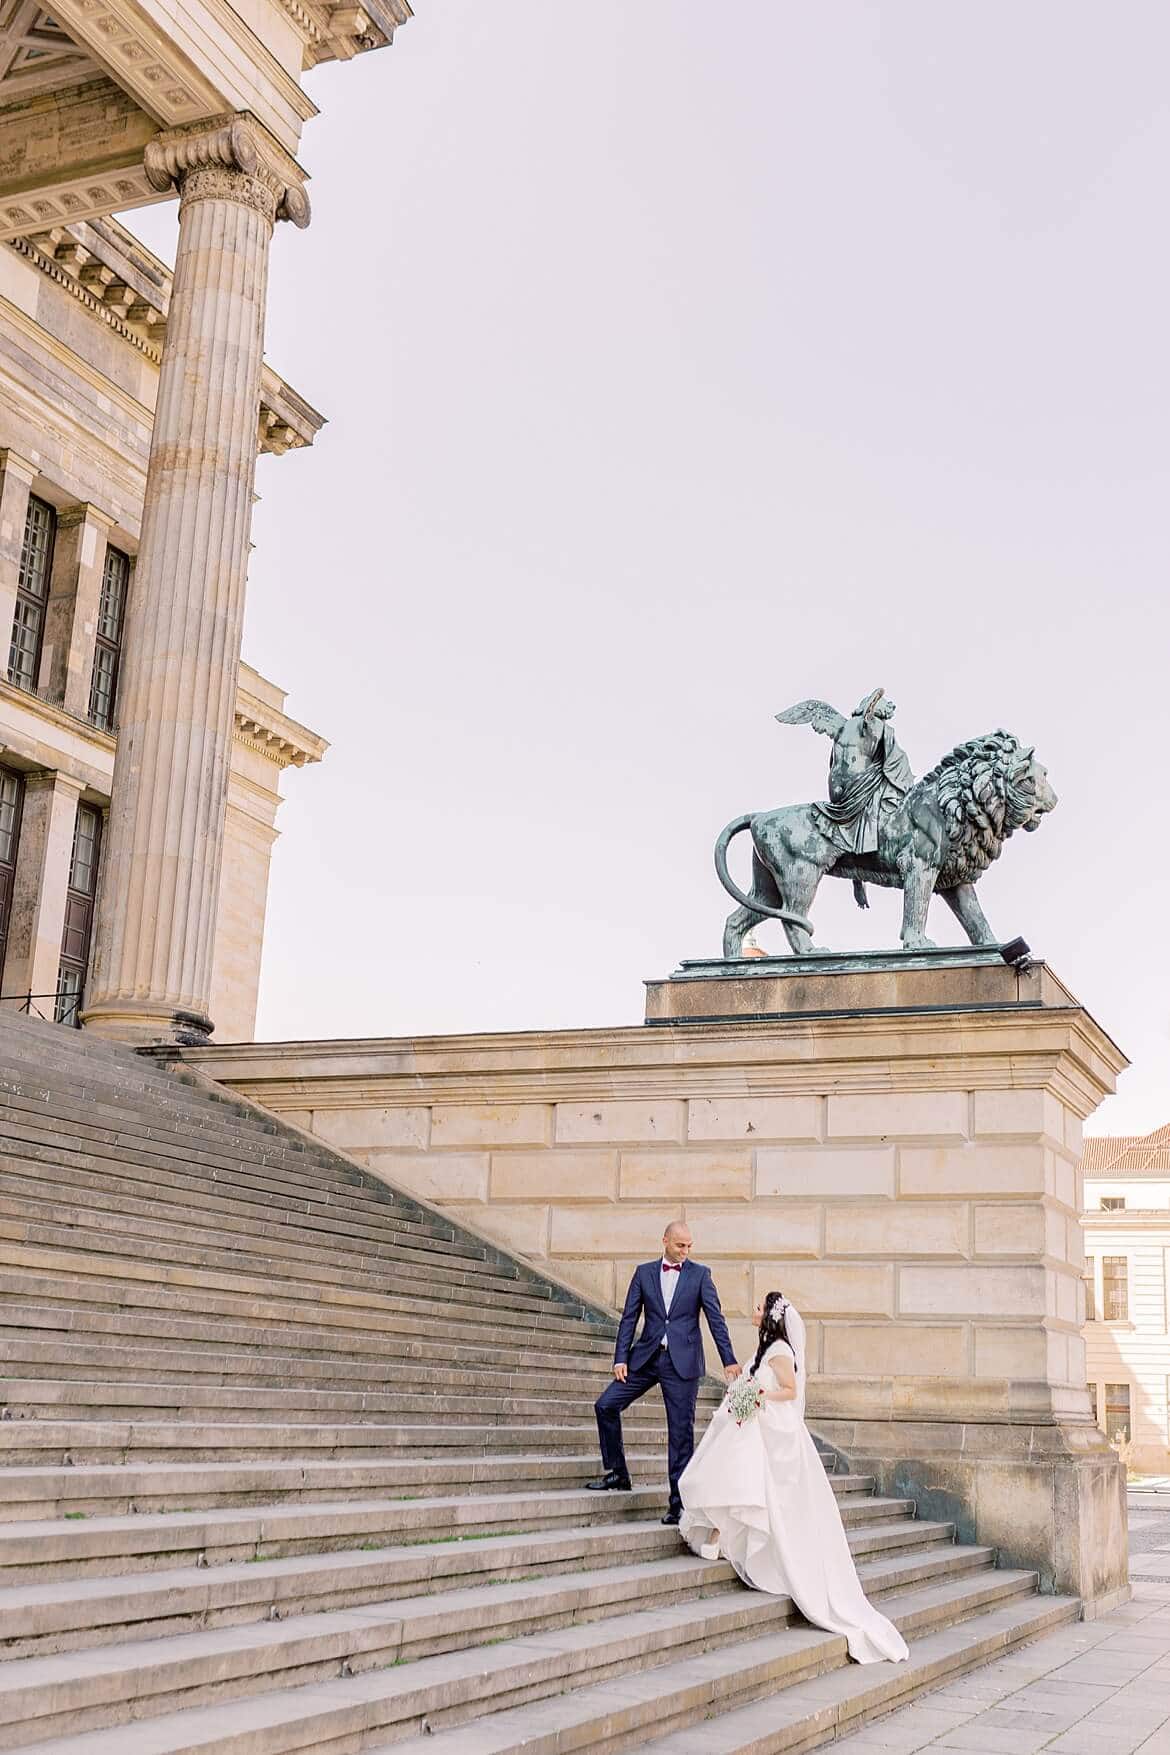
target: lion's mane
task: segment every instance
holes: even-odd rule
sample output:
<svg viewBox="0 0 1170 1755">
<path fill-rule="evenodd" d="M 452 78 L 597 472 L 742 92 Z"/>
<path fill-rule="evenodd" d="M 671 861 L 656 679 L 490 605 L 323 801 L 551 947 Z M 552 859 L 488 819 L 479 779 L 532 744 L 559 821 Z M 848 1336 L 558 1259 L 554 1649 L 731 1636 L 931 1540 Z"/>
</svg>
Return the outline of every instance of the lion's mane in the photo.
<svg viewBox="0 0 1170 1755">
<path fill-rule="evenodd" d="M 920 786 L 934 790 L 946 828 L 947 848 L 936 885 L 940 890 L 975 881 L 1001 853 L 1004 842 L 1031 815 L 1035 789 L 1030 780 L 1031 754 L 1015 736 L 1001 729 L 957 746 L 923 777 Z"/>
</svg>

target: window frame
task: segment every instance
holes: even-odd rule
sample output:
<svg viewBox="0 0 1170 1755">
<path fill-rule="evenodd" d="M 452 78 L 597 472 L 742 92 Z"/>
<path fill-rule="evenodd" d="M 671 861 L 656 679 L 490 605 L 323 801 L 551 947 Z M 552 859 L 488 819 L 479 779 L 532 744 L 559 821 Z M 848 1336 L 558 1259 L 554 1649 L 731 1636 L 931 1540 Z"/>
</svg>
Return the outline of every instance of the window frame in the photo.
<svg viewBox="0 0 1170 1755">
<path fill-rule="evenodd" d="M 1103 1253 L 1100 1258 L 1101 1264 L 1101 1320 L 1107 1324 L 1127 1324 L 1131 1323 L 1130 1262 L 1128 1254 L 1111 1254 L 1107 1255 Z M 1124 1314 L 1111 1314 L 1109 1279 L 1116 1281 L 1117 1275 L 1109 1276 L 1106 1270 L 1106 1263 L 1120 1263 L 1124 1270 L 1121 1280 L 1124 1292 Z"/>
<path fill-rule="evenodd" d="M 1132 1383 L 1126 1382 L 1105 1382 L 1102 1386 L 1104 1391 L 1103 1404 L 1104 1420 L 1103 1427 L 1108 1441 L 1133 1442 L 1133 1427 L 1134 1396 Z M 1124 1431 L 1120 1434 L 1110 1429 L 1114 1413 L 1120 1409 L 1123 1404 L 1119 1401 L 1111 1402 L 1110 1391 L 1125 1390 L 1124 1408 L 1126 1421 Z"/>
<path fill-rule="evenodd" d="M 130 555 L 112 545 L 106 545 L 88 704 L 88 719 L 100 729 L 112 734 L 116 729 L 117 703 L 126 618 L 133 567 Z M 107 607 L 111 584 L 111 568 L 118 563 L 121 569 L 116 616 L 109 616 Z M 107 705 L 104 714 L 98 710 L 98 680 L 108 678 Z M 105 632 L 106 626 L 112 624 L 113 632 Z"/>
<path fill-rule="evenodd" d="M 57 529 L 57 510 L 40 496 L 29 494 L 17 574 L 17 589 L 6 676 L 9 683 L 27 693 L 37 693 L 39 683 Z M 18 644 L 18 634 L 35 618 L 36 629 L 32 649 L 31 676 L 14 661 L 24 655 L 25 648 Z M 31 565 L 36 518 L 44 512 L 45 541 L 38 551 L 39 566 L 35 573 L 42 589 L 31 589 L 29 581 L 35 574 Z"/>
<path fill-rule="evenodd" d="M 24 776 L 19 770 L 0 764 L 0 784 L 10 780 L 14 786 L 13 815 L 11 835 L 11 858 L 0 862 L 0 989 L 2 989 L 4 964 L 11 921 L 11 906 L 16 869 L 19 855 L 25 791 Z"/>
<path fill-rule="evenodd" d="M 54 1005 L 54 1020 L 78 1028 L 89 969 L 97 893 L 100 875 L 104 822 L 101 807 L 79 799 L 76 812 Z M 87 884 L 84 888 L 76 881 L 79 875 L 78 852 L 87 838 L 93 853 L 86 866 Z M 91 818 L 95 829 L 91 838 L 82 837 L 82 823 Z M 78 949 L 70 948 L 77 941 Z"/>
</svg>

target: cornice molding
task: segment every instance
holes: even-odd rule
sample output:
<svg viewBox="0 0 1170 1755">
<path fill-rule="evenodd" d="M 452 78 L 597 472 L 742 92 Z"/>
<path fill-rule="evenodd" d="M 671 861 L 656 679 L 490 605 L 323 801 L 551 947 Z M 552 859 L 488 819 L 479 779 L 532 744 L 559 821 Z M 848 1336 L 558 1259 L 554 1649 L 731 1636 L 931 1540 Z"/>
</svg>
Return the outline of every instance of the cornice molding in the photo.
<svg viewBox="0 0 1170 1755">
<path fill-rule="evenodd" d="M 8 241 L 10 247 L 157 367 L 160 363 L 170 297 L 171 273 L 113 221 L 53 227 L 50 231 Z M 326 420 L 265 362 L 262 369 L 257 448 L 264 454 L 279 455 L 311 445 Z M 123 408 L 150 427 L 152 413 L 69 351 L 67 360 L 104 394 L 124 397 Z M 25 317 L 26 332 L 60 351 L 61 346 L 49 332 Z"/>
</svg>

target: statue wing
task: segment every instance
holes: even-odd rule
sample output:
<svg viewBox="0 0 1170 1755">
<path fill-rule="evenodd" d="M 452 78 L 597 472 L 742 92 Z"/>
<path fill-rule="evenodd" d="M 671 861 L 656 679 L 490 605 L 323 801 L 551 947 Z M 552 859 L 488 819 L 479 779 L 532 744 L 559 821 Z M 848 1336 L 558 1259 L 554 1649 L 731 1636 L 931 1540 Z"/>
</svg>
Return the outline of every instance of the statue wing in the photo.
<svg viewBox="0 0 1170 1755">
<path fill-rule="evenodd" d="M 779 723 L 792 725 L 809 724 L 818 732 L 836 739 L 846 722 L 845 716 L 824 701 L 809 698 L 774 716 Z"/>
</svg>

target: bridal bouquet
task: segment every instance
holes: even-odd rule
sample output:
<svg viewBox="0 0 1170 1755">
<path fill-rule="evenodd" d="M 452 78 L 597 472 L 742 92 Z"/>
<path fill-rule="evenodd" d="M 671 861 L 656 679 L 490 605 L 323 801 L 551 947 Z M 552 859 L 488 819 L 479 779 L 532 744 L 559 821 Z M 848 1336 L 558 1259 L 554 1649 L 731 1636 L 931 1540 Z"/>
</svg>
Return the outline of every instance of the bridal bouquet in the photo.
<svg viewBox="0 0 1170 1755">
<path fill-rule="evenodd" d="M 765 1391 L 755 1377 L 744 1373 L 731 1382 L 726 1390 L 725 1403 L 737 1426 L 742 1426 L 755 1418 L 764 1402 Z"/>
</svg>

